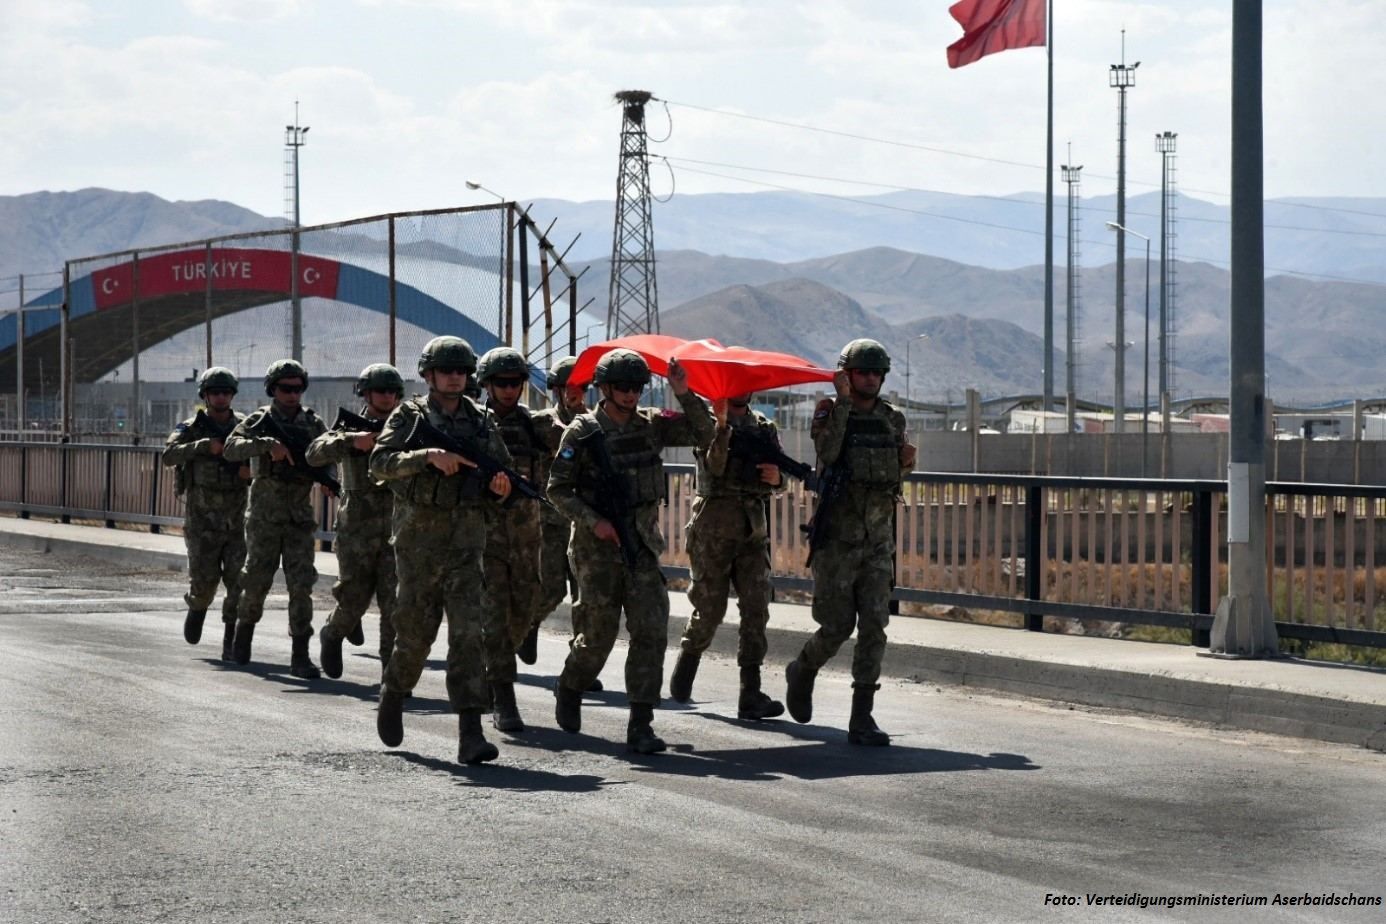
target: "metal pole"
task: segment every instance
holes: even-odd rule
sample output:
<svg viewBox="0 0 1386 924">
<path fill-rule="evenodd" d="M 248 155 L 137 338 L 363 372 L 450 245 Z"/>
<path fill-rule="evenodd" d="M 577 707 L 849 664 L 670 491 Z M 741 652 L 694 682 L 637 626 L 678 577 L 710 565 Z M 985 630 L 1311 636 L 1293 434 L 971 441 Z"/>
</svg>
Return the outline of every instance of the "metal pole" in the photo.
<svg viewBox="0 0 1386 924">
<path fill-rule="evenodd" d="M 395 219 L 392 215 L 388 221 L 388 261 L 389 283 L 388 297 L 389 305 L 389 363 L 397 366 L 397 321 L 396 224 Z"/>
<path fill-rule="evenodd" d="M 16 320 L 16 353 L 17 375 L 16 387 L 17 409 L 16 421 L 18 430 L 18 439 L 22 440 L 27 436 L 26 423 L 25 366 L 25 283 L 24 274 L 19 274 L 19 299 Z"/>
<path fill-rule="evenodd" d="M 204 259 L 205 293 L 205 368 L 210 368 L 213 364 L 213 344 L 212 327 L 213 305 L 212 268 L 212 246 L 209 241 L 205 246 Z"/>
<path fill-rule="evenodd" d="M 131 312 L 132 316 L 132 348 L 131 399 L 129 418 L 133 434 L 133 441 L 138 445 L 141 428 L 140 404 L 141 400 L 140 377 L 139 307 L 140 297 L 140 267 L 139 252 L 134 252 L 132 260 Z"/>
<path fill-rule="evenodd" d="M 1142 477 L 1146 477 L 1148 472 L 1148 442 L 1150 399 L 1150 379 L 1149 375 L 1150 355 L 1150 240 L 1147 236 L 1145 243 L 1146 247 L 1145 286 L 1145 313 L 1143 383 L 1142 436 Z"/>
<path fill-rule="evenodd" d="M 1054 383 L 1053 365 L 1054 361 L 1053 250 L 1054 172 L 1053 151 L 1054 98 L 1053 85 L 1053 20 L 1052 3 L 1046 3 L 1047 21 L 1046 37 L 1047 55 L 1047 90 L 1045 228 L 1044 356 L 1043 384 L 1043 411 L 1049 412 L 1053 411 Z"/>
<path fill-rule="evenodd" d="M 1229 592 L 1218 606 L 1210 639 L 1210 651 L 1223 656 L 1253 658 L 1278 655 L 1278 638 L 1266 591 L 1265 512 L 1264 225 L 1262 86 L 1262 0 L 1236 0 L 1233 5 L 1231 151 L 1231 221 L 1230 430 L 1228 472 L 1228 520 L 1227 533 Z"/>
<path fill-rule="evenodd" d="M 290 284 L 291 302 L 291 358 L 302 363 L 303 355 L 302 307 L 299 286 L 300 269 L 299 262 L 299 254 L 301 245 L 300 234 L 296 227 L 291 233 L 292 250 L 291 255 L 291 280 Z"/>
<path fill-rule="evenodd" d="M 505 308 L 503 320 L 503 330 L 498 338 L 502 343 L 511 343 L 513 336 L 514 253 L 515 212 L 513 204 L 506 203 L 506 246 L 504 295 L 505 299 Z"/>
<path fill-rule="evenodd" d="M 1114 424 L 1116 433 L 1124 432 L 1125 426 L 1125 297 L 1125 240 L 1122 234 L 1117 240 L 1115 295 L 1115 313 Z M 1117 215 L 1116 224 L 1122 226 L 1126 225 L 1126 91 L 1135 84 L 1135 72 L 1140 62 L 1127 66 L 1124 59 L 1124 30 L 1122 30 L 1122 63 L 1110 67 L 1109 86 L 1118 89 L 1119 113 L 1118 131 Z"/>
<path fill-rule="evenodd" d="M 577 277 L 570 277 L 569 284 L 569 352 L 571 356 L 577 354 L 577 339 L 576 330 L 578 310 Z"/>
<path fill-rule="evenodd" d="M 63 272 L 63 299 L 60 314 L 59 375 L 60 406 L 59 411 L 61 436 L 65 441 L 70 431 L 71 414 L 70 409 L 70 391 L 68 376 L 69 307 L 71 303 L 71 275 L 70 264 L 65 261 Z"/>
<path fill-rule="evenodd" d="M 527 215 L 519 219 L 517 230 L 519 249 L 519 266 L 521 281 L 521 351 L 527 362 L 529 355 L 529 330 L 531 321 L 530 310 L 531 291 L 529 276 L 528 249 L 529 221 Z"/>
</svg>

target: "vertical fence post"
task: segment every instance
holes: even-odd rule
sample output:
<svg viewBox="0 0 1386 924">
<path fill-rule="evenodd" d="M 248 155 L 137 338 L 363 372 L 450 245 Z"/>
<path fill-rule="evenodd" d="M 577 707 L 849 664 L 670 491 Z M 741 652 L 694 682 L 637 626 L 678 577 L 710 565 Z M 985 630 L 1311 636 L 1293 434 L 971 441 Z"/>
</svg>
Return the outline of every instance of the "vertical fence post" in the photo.
<svg viewBox="0 0 1386 924">
<path fill-rule="evenodd" d="M 213 295 L 212 246 L 210 240 L 205 244 L 204 257 L 204 265 L 205 287 L 204 293 L 205 305 L 205 368 L 209 368 L 214 364 L 213 347 Z"/>
<path fill-rule="evenodd" d="M 105 526 L 109 529 L 115 529 L 115 521 L 112 516 L 113 502 L 113 469 L 114 449 L 108 447 L 105 451 L 105 482 L 103 494 L 103 510 L 105 514 Z"/>
<path fill-rule="evenodd" d="M 150 454 L 153 460 L 150 497 L 150 517 L 158 516 L 158 503 L 161 481 L 162 466 L 160 453 L 156 450 Z M 160 525 L 156 523 L 151 523 L 150 528 L 151 533 L 160 534 Z"/>
<path fill-rule="evenodd" d="M 521 325 L 520 350 L 528 364 L 529 358 L 529 340 L 531 293 L 529 270 L 528 239 L 529 231 L 529 220 L 527 214 L 521 213 L 518 223 L 519 265 L 521 285 Z M 513 347 L 517 344 L 513 340 L 508 344 Z M 526 392 L 529 386 L 527 381 Z"/>
<path fill-rule="evenodd" d="M 1192 541 L 1191 558 L 1192 581 L 1191 610 L 1193 614 L 1209 614 L 1211 610 L 1211 583 L 1216 553 L 1212 547 L 1213 491 L 1204 489 L 1194 491 L 1193 502 Z M 1200 629 L 1191 625 L 1192 643 L 1195 647 L 1207 648 L 1210 643 L 1210 630 L 1205 628 Z"/>
<path fill-rule="evenodd" d="M 64 524 L 71 524 L 69 509 L 68 486 L 69 480 L 69 463 L 70 455 L 68 448 L 71 444 L 67 442 L 63 442 L 58 445 L 60 464 L 60 490 L 59 505 L 62 512 L 60 516 L 60 522 Z"/>
<path fill-rule="evenodd" d="M 1038 601 L 1042 599 L 1043 587 L 1043 550 L 1041 545 L 1042 519 L 1044 515 L 1044 490 L 1041 484 L 1036 483 L 1026 486 L 1026 543 L 1025 547 L 1026 577 L 1026 600 Z M 1025 614 L 1025 628 L 1030 631 L 1043 631 L 1043 615 L 1028 609 Z"/>
<path fill-rule="evenodd" d="M 389 346 L 389 358 L 388 362 L 392 365 L 397 365 L 397 311 L 396 256 L 396 219 L 392 215 L 388 220 L 388 270 L 389 274 L 388 289 L 389 328 L 388 336 Z"/>
<path fill-rule="evenodd" d="M 142 431 L 142 408 L 140 353 L 140 257 L 137 250 L 132 257 L 132 289 L 131 293 L 132 343 L 131 399 L 127 420 L 132 432 L 132 438 L 135 445 L 139 444 Z"/>
<path fill-rule="evenodd" d="M 59 428 L 60 438 L 65 441 L 71 431 L 71 391 L 69 377 L 69 309 L 71 302 L 71 268 L 70 263 L 65 262 L 63 272 L 63 301 L 60 309 L 59 354 Z"/>
<path fill-rule="evenodd" d="M 26 422 L 25 367 L 24 343 L 26 334 L 25 325 L 25 278 L 23 273 L 18 276 L 18 306 L 16 314 L 16 397 L 17 405 L 16 410 L 17 438 L 23 441 L 27 435 Z"/>
<path fill-rule="evenodd" d="M 29 500 L 28 488 L 29 484 L 28 476 L 28 446 L 27 442 L 20 445 L 20 462 L 21 484 L 20 496 L 22 507 L 19 514 L 21 519 L 30 519 L 30 513 L 27 507 Z"/>
</svg>

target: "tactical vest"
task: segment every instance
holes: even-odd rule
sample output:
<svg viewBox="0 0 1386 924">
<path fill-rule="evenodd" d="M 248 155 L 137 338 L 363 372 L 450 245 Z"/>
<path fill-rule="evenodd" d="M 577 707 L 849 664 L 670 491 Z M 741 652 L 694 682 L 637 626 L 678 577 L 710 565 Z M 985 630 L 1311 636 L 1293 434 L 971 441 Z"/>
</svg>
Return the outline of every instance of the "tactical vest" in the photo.
<svg viewBox="0 0 1386 924">
<path fill-rule="evenodd" d="M 311 484 L 313 479 L 304 469 L 293 464 L 289 458 L 274 462 L 267 453 L 256 457 L 251 461 L 254 478 L 270 477 L 285 482 L 297 484 Z M 314 411 L 308 408 L 302 408 L 292 421 L 276 418 L 288 435 L 296 437 L 299 443 L 305 447 L 325 430 Z M 273 414 L 272 406 L 268 405 L 258 409 L 261 414 Z"/>
<path fill-rule="evenodd" d="M 181 495 L 194 488 L 205 490 L 225 491 L 244 490 L 248 484 L 239 477 L 240 463 L 231 463 L 218 456 L 197 455 L 184 464 L 176 467 L 174 471 L 175 483 L 175 493 Z M 224 442 L 240 419 L 233 412 L 229 423 L 223 428 L 219 427 L 209 418 L 190 435 L 190 441 L 205 439 L 220 439 Z"/>
<path fill-rule="evenodd" d="M 657 441 L 655 429 L 645 417 L 645 425 L 623 432 L 606 431 L 606 444 L 615 470 L 624 477 L 627 490 L 626 505 L 631 508 L 642 505 L 659 503 L 665 498 L 666 489 L 660 446 Z M 596 508 L 596 483 L 587 479 L 596 477 L 596 463 L 589 459 L 584 471 L 589 475 L 578 484 L 583 501 Z"/>
<path fill-rule="evenodd" d="M 529 481 L 537 484 L 545 473 L 541 473 L 541 459 L 549 453 L 539 438 L 535 422 L 525 406 L 517 406 L 515 410 L 503 418 L 498 416 L 498 430 L 512 458 L 513 468 Z"/>
<path fill-rule="evenodd" d="M 419 474 L 411 478 L 390 481 L 389 485 L 398 499 L 419 506 L 453 509 L 468 501 L 473 501 L 485 495 L 489 481 L 474 468 L 464 467 L 452 476 L 445 476 L 430 464 Z M 483 447 L 488 443 L 492 432 L 481 409 L 469 399 L 463 398 L 455 418 L 445 415 L 430 406 L 426 396 L 419 396 L 407 402 L 417 414 L 422 414 L 437 428 L 455 437 L 471 438 Z"/>
<path fill-rule="evenodd" d="M 761 480 L 760 471 L 750 456 L 729 452 L 724 473 L 720 476 L 712 474 L 706 463 L 707 450 L 699 449 L 694 453 L 697 460 L 696 493 L 700 496 L 710 497 L 717 496 L 769 496 L 775 489 Z M 739 428 L 766 430 L 773 433 L 773 426 L 761 415 L 750 411 L 750 420 L 741 424 L 732 423 L 733 432 Z"/>
<path fill-rule="evenodd" d="M 842 453 L 849 468 L 851 484 L 897 490 L 902 474 L 899 459 L 900 439 L 885 416 L 853 414 L 848 419 Z"/>
</svg>

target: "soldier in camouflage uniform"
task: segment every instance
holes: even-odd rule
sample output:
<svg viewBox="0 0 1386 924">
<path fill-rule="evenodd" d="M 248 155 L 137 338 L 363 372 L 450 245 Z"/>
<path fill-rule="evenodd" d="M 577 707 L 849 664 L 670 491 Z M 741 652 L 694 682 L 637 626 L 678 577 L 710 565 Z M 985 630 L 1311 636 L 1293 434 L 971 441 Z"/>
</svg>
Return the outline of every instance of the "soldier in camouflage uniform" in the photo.
<svg viewBox="0 0 1386 924">
<path fill-rule="evenodd" d="M 773 463 L 756 463 L 749 457 L 731 452 L 732 429 L 752 427 L 779 445 L 775 423 L 749 407 L 750 393 L 713 404 L 718 427 L 711 444 L 694 452 L 697 463 L 697 491 L 686 533 L 691 579 L 688 596 L 694 610 L 681 641 L 681 651 L 670 679 L 670 696 L 678 702 L 689 702 L 699 662 L 726 613 L 729 591 L 735 587 L 740 615 L 738 657 L 741 679 L 738 718 L 759 721 L 784 714 L 784 705 L 761 692 L 761 666 L 767 650 L 766 632 L 772 595 L 767 508 L 770 494 L 783 485 L 783 476 Z"/>
<path fill-rule="evenodd" d="M 311 409 L 301 405 L 301 396 L 310 382 L 306 369 L 295 360 L 280 360 L 270 364 L 264 380 L 266 393 L 274 400 L 243 419 L 227 439 L 223 456 L 233 461 L 252 460 L 253 477 L 246 526 L 247 560 L 241 576 L 242 594 L 233 646 L 234 661 L 243 665 L 250 662 L 254 629 L 263 614 L 264 603 L 282 559 L 289 599 L 288 618 L 292 645 L 291 674 L 306 680 L 320 676 L 307 651 L 312 634 L 312 589 L 318 576 L 314 564 L 316 522 L 312 495 L 313 481 L 308 471 L 295 465 L 289 449 L 274 436 L 262 435 L 262 417 L 270 414 L 284 432 L 304 446 L 327 431 L 326 425 Z"/>
<path fill-rule="evenodd" d="M 244 522 L 250 466 L 230 462 L 223 457 L 224 442 L 240 418 L 230 407 L 238 388 L 238 379 L 228 368 L 209 367 L 199 379 L 198 395 L 206 404 L 193 418 L 179 423 L 167 439 L 161 460 L 165 466 L 176 466 L 177 491 L 185 499 L 184 537 L 188 553 L 189 591 L 184 597 L 188 610 L 184 625 L 185 640 L 195 646 L 200 640 L 205 617 L 221 582 L 226 588 L 222 611 L 224 630 L 222 660 L 230 661 L 240 590 L 240 572 L 246 557 Z"/>
<path fill-rule="evenodd" d="M 343 672 L 342 643 L 344 639 L 363 644 L 362 617 L 374 596 L 380 611 L 379 648 L 382 676 L 394 646 L 393 614 L 396 600 L 396 577 L 394 553 L 390 543 L 394 495 L 387 486 L 369 475 L 369 455 L 375 444 L 377 432 L 334 429 L 312 441 L 306 452 L 307 461 L 318 466 L 340 463 L 344 493 L 336 515 L 336 550 L 339 577 L 332 591 L 337 604 L 320 632 L 320 657 L 322 668 L 329 678 L 339 678 Z M 366 367 L 357 378 L 354 391 L 364 400 L 361 416 L 382 424 L 403 398 L 404 382 L 397 368 L 377 362 Z"/>
<path fill-rule="evenodd" d="M 885 348 L 874 340 L 858 339 L 846 345 L 840 355 L 834 383 L 837 397 L 819 402 L 811 428 L 821 475 L 828 467 L 845 466 L 849 476 L 844 491 L 830 502 L 827 530 L 812 552 L 814 587 L 812 615 L 819 627 L 787 669 L 787 705 L 792 718 L 802 723 L 811 720 L 813 687 L 816 674 L 856 629 L 857 637 L 852 665 L 853 697 L 848 739 L 851 744 L 888 746 L 890 737 L 875 724 L 872 713 L 885 646 L 895 562 L 895 516 L 904 478 L 914 465 L 916 450 L 908 443 L 905 416 L 878 395 L 891 364 Z M 821 500 L 817 516 L 825 515 Z"/>
<path fill-rule="evenodd" d="M 493 724 L 500 731 L 517 732 L 525 730 L 515 699 L 516 648 L 523 641 L 535 619 L 540 581 L 541 527 L 538 503 L 520 500 L 499 511 L 491 527 L 483 557 L 490 606 L 484 631 L 487 673 L 494 702 Z M 476 377 L 487 395 L 486 406 L 494 415 L 515 469 L 530 482 L 538 480 L 540 461 L 548 452 L 528 408 L 519 401 L 531 369 L 521 352 L 504 345 L 488 351 L 479 361 Z"/>
<path fill-rule="evenodd" d="M 400 590 L 395 615 L 396 640 L 382 685 L 377 718 L 378 735 L 387 746 L 396 747 L 403 741 L 402 704 L 418 681 L 445 612 L 448 623 L 446 684 L 451 705 L 459 714 L 459 761 L 469 764 L 495 760 L 499 750 L 484 738 L 480 717 L 490 704 L 483 669 L 483 623 L 488 607 L 482 558 L 496 504 L 510 495 L 511 482 L 501 473 L 488 480 L 475 474 L 475 461 L 439 448 L 410 448 L 408 440 L 415 424 L 421 417 L 450 435 L 471 438 L 498 461 L 510 462 L 493 415 L 463 394 L 476 365 L 476 354 L 464 339 L 448 336 L 431 339 L 422 351 L 417 369 L 429 386 L 429 395 L 404 401 L 389 418 L 370 458 L 371 475 L 388 483 L 395 496 L 394 542 Z"/>
<path fill-rule="evenodd" d="M 570 521 L 555 509 L 541 506 L 542 548 L 540 559 L 541 582 L 533 624 L 517 649 L 517 656 L 526 664 L 536 664 L 539 625 L 568 597 L 570 574 L 567 551 L 571 529 Z M 548 371 L 547 384 L 553 402 L 551 407 L 532 413 L 532 419 L 547 452 L 540 456 L 536 483 L 542 487 L 546 486 L 550 468 L 565 429 L 577 415 L 585 412 L 584 389 L 576 386 L 568 388 L 568 379 L 577 362 L 576 357 L 568 356 L 557 363 Z M 594 689 L 601 690 L 600 680 L 593 680 Z"/>
<path fill-rule="evenodd" d="M 639 397 L 650 377 L 648 365 L 638 353 L 618 348 L 601 357 L 594 378 L 604 397 L 595 410 L 580 416 L 565 430 L 547 487 L 551 502 L 574 522 L 569 557 L 579 588 L 572 610 L 573 632 L 569 655 L 557 686 L 556 720 L 560 727 L 574 733 L 581 729 L 581 695 L 601 671 L 614 644 L 624 609 L 630 641 L 625 673 L 630 712 L 627 734 L 627 748 L 644 755 L 663 751 L 666 745 L 652 730 L 653 710 L 660 700 L 669 611 L 668 594 L 658 560 L 666 546 L 658 525 L 658 510 L 667 490 L 660 451 L 667 446 L 699 446 L 711 441 L 716 426 L 706 405 L 688 389 L 686 371 L 671 359 L 667 378 L 685 413 L 638 407 Z M 601 497 L 602 476 L 593 439 L 604 440 L 616 479 L 624 483 L 624 498 Z M 617 527 L 599 511 L 614 499 L 624 510 L 621 526 L 634 544 L 635 566 L 629 568 L 622 556 Z"/>
</svg>

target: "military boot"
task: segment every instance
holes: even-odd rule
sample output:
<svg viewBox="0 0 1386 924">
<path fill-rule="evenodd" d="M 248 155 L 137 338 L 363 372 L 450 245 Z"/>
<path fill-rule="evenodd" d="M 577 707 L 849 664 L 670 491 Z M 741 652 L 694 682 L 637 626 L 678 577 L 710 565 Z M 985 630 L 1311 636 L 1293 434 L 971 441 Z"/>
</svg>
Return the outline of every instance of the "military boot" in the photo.
<svg viewBox="0 0 1386 924">
<path fill-rule="evenodd" d="M 701 654 L 681 651 L 678 657 L 669 682 L 670 697 L 680 703 L 686 703 L 691 700 L 693 683 L 700 663 Z"/>
<path fill-rule="evenodd" d="M 855 745 L 876 746 L 889 746 L 891 737 L 879 728 L 872 717 L 875 693 L 879 688 L 879 684 L 871 685 L 853 683 L 852 709 L 848 728 L 848 742 Z"/>
<path fill-rule="evenodd" d="M 510 682 L 493 682 L 491 686 L 493 699 L 493 707 L 492 722 L 496 729 L 503 732 L 524 732 L 525 726 L 519 713 L 515 695 L 514 684 Z"/>
<path fill-rule="evenodd" d="M 320 635 L 320 658 L 322 670 L 329 678 L 337 679 L 341 677 L 343 672 L 342 639 L 335 630 L 328 626 L 323 628 Z"/>
<path fill-rule="evenodd" d="M 738 707 L 738 719 L 757 721 L 780 716 L 784 713 L 784 705 L 780 702 L 772 699 L 761 690 L 761 678 L 759 665 L 744 665 L 740 668 L 741 686 Z"/>
<path fill-rule="evenodd" d="M 517 656 L 521 662 L 527 665 L 534 665 L 537 661 L 537 639 L 539 628 L 536 624 L 530 630 L 516 651 Z"/>
<path fill-rule="evenodd" d="M 572 733 L 580 732 L 581 725 L 581 692 L 573 690 L 562 684 L 561 678 L 555 689 L 557 701 L 556 706 L 556 723 L 563 730 Z"/>
<path fill-rule="evenodd" d="M 467 710 L 459 714 L 459 742 L 458 761 L 465 764 L 478 764 L 494 760 L 499 756 L 498 748 L 484 737 L 479 710 Z"/>
<path fill-rule="evenodd" d="M 382 690 L 379 700 L 377 718 L 377 730 L 380 740 L 388 747 L 397 747 L 402 743 L 403 737 L 402 710 L 404 694 Z"/>
<path fill-rule="evenodd" d="M 203 609 L 199 610 L 189 609 L 185 618 L 183 633 L 186 641 L 192 645 L 198 644 L 201 638 L 205 616 L 207 611 Z"/>
<path fill-rule="evenodd" d="M 598 678 L 593 680 L 591 684 L 587 688 L 587 692 L 602 692 L 604 688 L 602 681 Z"/>
<path fill-rule="evenodd" d="M 797 722 L 806 723 L 812 719 L 812 696 L 817 670 L 805 663 L 801 656 L 788 665 L 786 672 L 787 689 L 786 694 L 786 703 L 790 714 Z"/>
<path fill-rule="evenodd" d="M 628 722 L 627 741 L 628 750 L 645 755 L 666 751 L 666 743 L 654 733 L 652 728 L 653 705 L 632 703 L 630 709 L 630 717 Z"/>
<path fill-rule="evenodd" d="M 233 646 L 236 628 L 236 622 L 224 622 L 223 641 L 221 655 L 221 661 L 228 663 L 232 662 L 234 657 Z"/>
<path fill-rule="evenodd" d="M 291 675 L 303 679 L 316 679 L 320 677 L 319 669 L 311 660 L 308 649 L 309 643 L 309 637 L 292 637 L 292 646 L 290 670 Z"/>
<path fill-rule="evenodd" d="M 247 665 L 251 660 L 253 636 L 256 624 L 243 621 L 237 621 L 234 632 L 233 645 L 233 660 L 240 665 Z"/>
<path fill-rule="evenodd" d="M 359 647 L 363 645 L 365 641 L 365 636 L 361 622 L 359 620 L 353 628 L 345 637 L 348 642 L 355 647 Z"/>
</svg>

